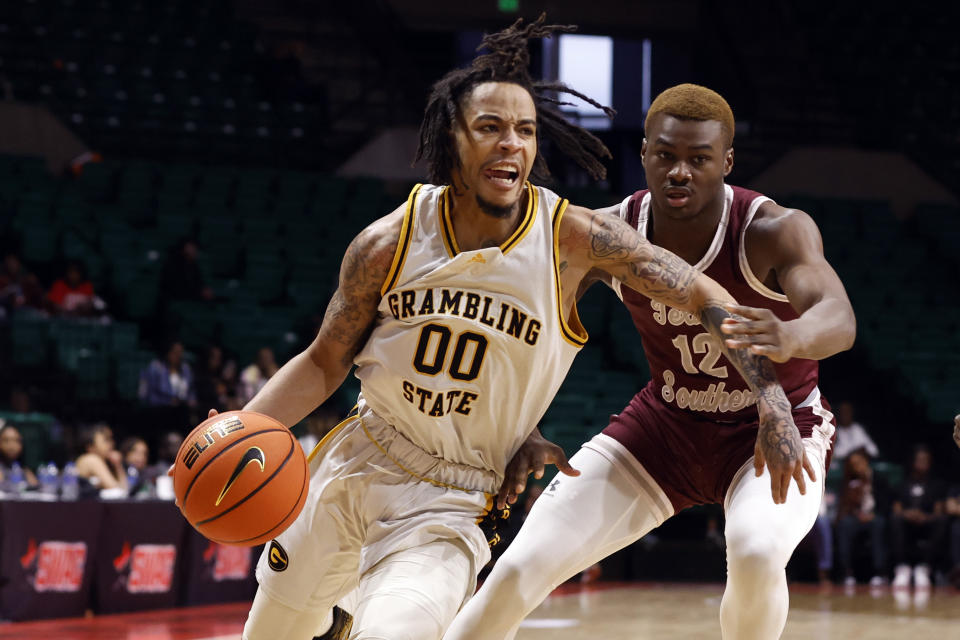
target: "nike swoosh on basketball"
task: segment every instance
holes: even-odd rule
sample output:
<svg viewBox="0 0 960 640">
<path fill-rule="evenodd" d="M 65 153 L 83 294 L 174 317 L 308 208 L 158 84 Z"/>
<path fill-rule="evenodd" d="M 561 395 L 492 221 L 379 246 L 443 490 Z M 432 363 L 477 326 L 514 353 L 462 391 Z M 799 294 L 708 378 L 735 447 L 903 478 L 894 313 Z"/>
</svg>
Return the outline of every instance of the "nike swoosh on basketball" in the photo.
<svg viewBox="0 0 960 640">
<path fill-rule="evenodd" d="M 258 447 L 253 446 L 247 449 L 237 464 L 235 468 L 222 489 L 215 503 L 215 507 L 219 505 L 236 480 L 249 464 L 255 462 L 260 465 L 260 471 L 264 472 L 265 458 L 263 451 Z"/>
</svg>

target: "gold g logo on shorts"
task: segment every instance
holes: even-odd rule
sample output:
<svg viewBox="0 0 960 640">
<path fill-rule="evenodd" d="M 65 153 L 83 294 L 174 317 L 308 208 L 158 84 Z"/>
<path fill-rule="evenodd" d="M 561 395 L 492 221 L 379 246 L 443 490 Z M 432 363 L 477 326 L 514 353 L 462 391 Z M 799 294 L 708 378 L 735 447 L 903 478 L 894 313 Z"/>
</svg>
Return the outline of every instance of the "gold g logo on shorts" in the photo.
<svg viewBox="0 0 960 640">
<path fill-rule="evenodd" d="M 289 565 L 289 559 L 287 553 L 274 539 L 270 544 L 268 551 L 268 566 L 273 570 L 277 572 L 283 572 Z"/>
</svg>

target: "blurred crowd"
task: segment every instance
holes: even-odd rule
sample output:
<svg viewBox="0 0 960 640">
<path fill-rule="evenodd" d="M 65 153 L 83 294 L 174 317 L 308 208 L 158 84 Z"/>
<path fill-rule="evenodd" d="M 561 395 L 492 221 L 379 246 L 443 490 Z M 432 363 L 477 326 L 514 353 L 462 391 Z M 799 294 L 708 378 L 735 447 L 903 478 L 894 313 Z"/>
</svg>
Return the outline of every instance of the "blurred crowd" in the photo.
<svg viewBox="0 0 960 640">
<path fill-rule="evenodd" d="M 866 581 L 873 589 L 889 585 L 897 589 L 927 590 L 937 582 L 960 585 L 960 483 L 945 480 L 946 473 L 935 468 L 931 449 L 925 444 L 914 445 L 903 467 L 884 462 L 877 446 L 866 428 L 856 420 L 852 403 L 844 402 L 837 406 L 837 439 L 820 516 L 808 537 L 813 544 L 821 584 L 827 588 L 836 577 L 847 589 Z M 831 483 L 831 477 L 840 481 Z"/>
<path fill-rule="evenodd" d="M 6 251 L 0 266 L 0 318 L 6 317 L 19 309 L 54 315 L 84 317 L 97 317 L 108 319 L 106 304 L 96 293 L 93 285 L 87 276 L 83 264 L 77 260 L 68 260 L 62 266 L 61 273 L 46 286 L 37 275 L 24 266 L 17 251 Z"/>
<path fill-rule="evenodd" d="M 139 372 L 136 405 L 119 426 L 100 421 L 83 423 L 35 410 L 34 397 L 51 398 L 47 405 L 58 406 L 57 377 L 41 388 L 8 376 L 9 396 L 0 405 L 0 495 L 35 499 L 148 498 L 173 499 L 173 491 L 167 473 L 190 426 L 200 424 L 212 407 L 222 412 L 242 408 L 280 368 L 271 347 L 259 348 L 250 362 L 239 363 L 221 346 L 212 344 L 193 354 L 160 322 L 153 338 L 164 340 L 154 359 Z M 65 261 L 59 275 L 46 281 L 24 264 L 16 251 L 7 250 L 0 265 L 0 327 L 18 313 L 39 317 L 71 317 L 80 322 L 111 322 L 107 303 L 99 297 L 80 260 Z M 197 263 L 197 244 L 186 238 L 169 253 L 162 267 L 161 290 L 164 301 L 185 299 L 215 302 Z M 297 429 L 307 453 L 336 422 L 341 411 L 334 401 L 308 417 Z M 32 468 L 25 461 L 25 433 L 38 424 L 43 424 L 42 455 L 52 459 Z M 115 427 L 122 436 L 115 438 Z"/>
<path fill-rule="evenodd" d="M 28 389 L 14 385 L 5 406 L 0 406 L 0 494 L 42 499 L 133 498 L 173 499 L 172 483 L 167 475 L 188 428 L 202 421 L 211 407 L 223 412 L 242 408 L 280 368 L 272 348 L 261 347 L 250 362 L 238 363 L 221 345 L 209 345 L 199 353 L 189 353 L 178 339 L 168 336 L 152 361 L 140 372 L 137 398 L 142 409 L 137 427 L 122 426 L 119 447 L 112 426 L 104 422 L 64 427 L 57 416 L 49 416 L 48 437 L 63 448 L 56 462 L 47 462 L 31 469 L 24 461 L 24 439 L 17 424 L 18 416 L 36 416 Z M 930 449 L 920 443 L 905 460 L 884 458 L 867 429 L 855 419 L 853 406 L 846 401 L 837 405 L 837 434 L 822 512 L 808 538 L 814 550 L 820 582 L 825 586 L 838 582 L 849 588 L 862 581 L 876 587 L 927 589 L 936 582 L 950 582 L 960 588 L 960 483 L 947 481 L 936 467 Z M 111 322 L 107 304 L 97 294 L 80 261 L 64 262 L 58 276 L 46 283 L 23 264 L 16 252 L 7 251 L 0 266 L 0 322 L 20 312 Z M 197 243 L 185 239 L 172 250 L 163 266 L 161 289 L 163 299 L 214 300 L 197 263 Z M 337 422 L 342 409 L 333 404 L 318 409 L 297 430 L 308 453 Z M 723 545 L 719 514 L 709 516 L 706 535 L 710 541 Z M 531 505 L 538 492 L 535 487 L 525 502 Z M 582 578 L 599 575 L 599 565 Z M 170 425 L 183 425 L 183 429 L 171 432 Z"/>
</svg>

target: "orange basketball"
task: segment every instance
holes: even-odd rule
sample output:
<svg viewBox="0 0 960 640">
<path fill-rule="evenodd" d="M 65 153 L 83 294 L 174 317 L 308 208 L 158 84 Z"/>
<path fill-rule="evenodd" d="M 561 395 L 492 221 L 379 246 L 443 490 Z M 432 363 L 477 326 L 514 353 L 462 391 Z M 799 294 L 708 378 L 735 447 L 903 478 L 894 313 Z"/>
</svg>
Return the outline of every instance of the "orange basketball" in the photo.
<svg viewBox="0 0 960 640">
<path fill-rule="evenodd" d="M 209 418 L 193 430 L 180 447 L 174 470 L 174 489 L 182 513 L 195 529 L 212 541 L 229 545 L 252 546 L 271 540 L 291 524 L 304 506 L 309 484 L 307 462 L 300 445 L 289 429 L 268 416 L 250 411 L 231 411 Z"/>
</svg>

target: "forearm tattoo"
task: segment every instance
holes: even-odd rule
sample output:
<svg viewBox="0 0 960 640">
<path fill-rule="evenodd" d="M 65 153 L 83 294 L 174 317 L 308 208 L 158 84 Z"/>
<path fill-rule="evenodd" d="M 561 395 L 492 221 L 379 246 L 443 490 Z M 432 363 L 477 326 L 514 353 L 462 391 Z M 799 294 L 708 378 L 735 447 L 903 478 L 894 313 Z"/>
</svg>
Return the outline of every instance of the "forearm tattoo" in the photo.
<svg viewBox="0 0 960 640">
<path fill-rule="evenodd" d="M 607 215 L 596 215 L 591 218 L 590 237 L 591 259 L 599 261 L 622 262 L 611 270 L 611 274 L 617 277 L 632 289 L 668 304 L 681 305 L 688 303 L 691 296 L 691 286 L 699 274 L 694 268 L 670 252 L 644 241 L 635 230 L 618 218 Z"/>
<path fill-rule="evenodd" d="M 590 247 L 593 257 L 600 259 L 629 259 L 641 244 L 641 237 L 630 227 L 618 218 L 606 215 L 593 215 L 591 219 L 590 238 Z"/>
<path fill-rule="evenodd" d="M 720 329 L 723 320 L 728 317 L 739 318 L 726 310 L 721 301 L 707 301 L 700 312 L 701 323 L 719 342 L 724 355 L 735 366 L 749 386 L 757 395 L 758 409 L 766 419 L 761 421 L 759 440 L 768 461 L 786 463 L 799 459 L 802 445 L 799 432 L 791 420 L 792 408 L 777 378 L 773 364 L 768 358 L 750 353 L 747 349 L 729 349 L 725 344 L 725 338 Z"/>
<path fill-rule="evenodd" d="M 689 306 L 699 272 L 673 253 L 647 242 L 629 225 L 615 216 L 596 214 L 591 217 L 589 236 L 590 257 L 594 264 L 605 264 L 604 269 L 632 289 L 671 306 Z M 774 464 L 794 462 L 800 455 L 802 445 L 799 433 L 792 421 L 792 409 L 778 380 L 772 363 L 768 358 L 752 354 L 743 349 L 731 350 L 725 346 L 725 336 L 719 331 L 723 319 L 733 315 L 724 309 L 722 300 L 708 300 L 700 309 L 700 320 L 709 333 L 717 339 L 723 352 L 740 373 L 757 396 L 761 428 L 758 440 L 768 461 Z"/>
</svg>

